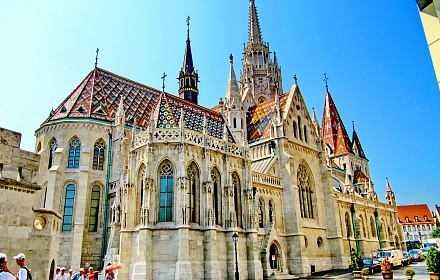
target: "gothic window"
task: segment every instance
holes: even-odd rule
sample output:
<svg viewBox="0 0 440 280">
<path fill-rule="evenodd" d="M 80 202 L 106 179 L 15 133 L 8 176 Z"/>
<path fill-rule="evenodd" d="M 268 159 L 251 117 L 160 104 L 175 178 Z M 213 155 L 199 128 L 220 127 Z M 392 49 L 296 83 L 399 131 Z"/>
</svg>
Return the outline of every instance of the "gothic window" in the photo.
<svg viewBox="0 0 440 280">
<path fill-rule="evenodd" d="M 137 212 L 136 213 L 136 224 L 140 224 L 140 221 L 141 207 L 144 206 L 144 198 L 145 184 L 146 168 L 144 164 L 141 164 L 140 168 L 139 168 L 137 184 L 136 205 Z"/>
<path fill-rule="evenodd" d="M 258 216 L 259 226 L 260 228 L 264 228 L 264 201 L 261 197 L 259 200 L 258 211 Z"/>
<path fill-rule="evenodd" d="M 307 134 L 307 129 L 305 125 L 303 131 L 304 129 L 304 140 L 307 144 L 308 141 Z"/>
<path fill-rule="evenodd" d="M 52 139 L 49 144 L 49 152 L 48 169 L 50 169 L 52 167 L 53 163 L 53 159 L 54 153 L 57 147 L 57 143 L 56 139 Z"/>
<path fill-rule="evenodd" d="M 272 223 L 275 221 L 275 213 L 274 204 L 272 200 L 270 200 L 269 203 L 269 222 Z"/>
<path fill-rule="evenodd" d="M 74 137 L 70 142 L 69 147 L 68 166 L 67 168 L 79 168 L 79 164 L 80 154 L 81 143 L 79 139 L 76 137 Z"/>
<path fill-rule="evenodd" d="M 234 116 L 233 121 L 233 128 L 237 128 L 237 120 Z"/>
<path fill-rule="evenodd" d="M 241 206 L 241 187 L 240 180 L 237 174 L 237 173 L 234 172 L 232 175 L 232 180 L 234 192 L 234 207 L 236 215 L 237 222 L 237 226 L 240 227 L 242 227 Z"/>
<path fill-rule="evenodd" d="M 360 219 L 359 223 L 362 228 L 363 237 L 366 238 L 367 238 L 366 230 L 364 225 L 364 221 L 362 215 L 360 215 Z"/>
<path fill-rule="evenodd" d="M 313 183 L 313 179 L 304 165 L 300 164 L 297 173 L 298 184 L 299 190 L 299 195 L 300 205 L 301 217 L 306 218 L 315 219 L 314 208 L 314 200 Z"/>
<path fill-rule="evenodd" d="M 159 169 L 160 183 L 159 212 L 159 222 L 167 222 L 172 221 L 173 203 L 173 168 L 169 162 L 164 162 Z"/>
<path fill-rule="evenodd" d="M 347 237 L 351 237 L 352 235 L 351 227 L 350 218 L 348 212 L 346 212 L 345 215 L 346 232 Z"/>
<path fill-rule="evenodd" d="M 189 184 L 187 188 L 187 214 L 189 218 L 189 222 L 192 222 L 197 223 L 198 221 L 198 200 L 199 172 L 197 167 L 193 161 L 188 167 L 187 170 L 187 177 L 189 180 Z"/>
<path fill-rule="evenodd" d="M 69 184 L 66 188 L 65 201 L 64 205 L 63 218 L 62 231 L 71 231 L 73 219 L 74 197 L 75 199 L 75 187 L 73 184 Z"/>
<path fill-rule="evenodd" d="M 297 131 L 297 125 L 295 121 L 293 121 L 293 129 L 294 137 L 297 138 L 298 138 Z"/>
<path fill-rule="evenodd" d="M 221 215 L 222 211 L 222 196 L 220 190 L 220 186 L 221 179 L 220 174 L 217 168 L 213 168 L 211 171 L 211 179 L 213 186 L 213 209 L 215 217 L 216 223 L 216 224 L 221 225 L 222 217 Z"/>
<path fill-rule="evenodd" d="M 370 225 L 373 238 L 374 237 L 376 237 L 376 229 L 374 221 L 372 217 L 370 217 Z"/>
<path fill-rule="evenodd" d="M 98 225 L 99 209 L 100 191 L 100 187 L 98 186 L 93 186 L 91 196 L 90 208 L 89 223 L 89 229 L 88 227 L 89 232 L 96 232 L 97 230 Z"/>
<path fill-rule="evenodd" d="M 93 170 L 103 170 L 104 157 L 105 153 L 105 146 L 104 142 L 105 141 L 99 140 L 95 143 L 94 149 L 93 164 Z"/>
<path fill-rule="evenodd" d="M 298 125 L 299 139 L 302 141 L 303 140 L 301 126 L 301 118 L 302 117 L 298 116 Z"/>
</svg>

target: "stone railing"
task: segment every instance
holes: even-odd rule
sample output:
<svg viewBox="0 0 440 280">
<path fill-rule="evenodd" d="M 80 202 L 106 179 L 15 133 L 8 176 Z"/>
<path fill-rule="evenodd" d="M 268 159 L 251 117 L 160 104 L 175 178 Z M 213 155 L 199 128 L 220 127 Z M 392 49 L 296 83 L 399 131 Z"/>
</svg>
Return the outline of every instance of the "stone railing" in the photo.
<svg viewBox="0 0 440 280">
<path fill-rule="evenodd" d="M 255 183 L 272 186 L 279 187 L 281 187 L 281 178 L 268 175 L 260 173 L 254 172 L 252 172 L 252 182 Z"/>
</svg>

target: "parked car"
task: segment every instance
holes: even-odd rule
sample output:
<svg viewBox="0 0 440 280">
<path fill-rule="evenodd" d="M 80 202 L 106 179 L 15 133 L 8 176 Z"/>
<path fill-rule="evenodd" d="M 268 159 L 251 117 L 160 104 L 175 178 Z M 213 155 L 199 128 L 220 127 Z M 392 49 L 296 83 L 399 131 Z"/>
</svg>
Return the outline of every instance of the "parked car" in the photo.
<svg viewBox="0 0 440 280">
<path fill-rule="evenodd" d="M 380 250 L 377 257 L 379 262 L 384 261 L 382 260 L 386 257 L 388 257 L 389 262 L 391 263 L 393 267 L 402 266 L 403 266 L 403 255 L 401 250 L 395 249 L 392 249 L 388 250 Z"/>
<path fill-rule="evenodd" d="M 408 265 L 412 263 L 412 259 L 410 254 L 408 252 L 404 252 L 402 253 L 403 255 L 403 264 L 404 266 Z"/>
<path fill-rule="evenodd" d="M 422 254 L 423 254 L 424 258 L 426 258 L 429 248 L 425 247 L 423 248 L 421 248 Z"/>
<path fill-rule="evenodd" d="M 372 274 L 375 272 L 380 272 L 381 270 L 381 266 L 378 260 L 376 259 L 366 258 L 364 259 L 363 260 L 363 268 L 365 268 L 369 269 L 370 274 Z"/>
<path fill-rule="evenodd" d="M 418 262 L 419 261 L 424 260 L 425 258 L 421 249 L 412 249 L 408 252 L 409 254 L 413 260 Z"/>
</svg>

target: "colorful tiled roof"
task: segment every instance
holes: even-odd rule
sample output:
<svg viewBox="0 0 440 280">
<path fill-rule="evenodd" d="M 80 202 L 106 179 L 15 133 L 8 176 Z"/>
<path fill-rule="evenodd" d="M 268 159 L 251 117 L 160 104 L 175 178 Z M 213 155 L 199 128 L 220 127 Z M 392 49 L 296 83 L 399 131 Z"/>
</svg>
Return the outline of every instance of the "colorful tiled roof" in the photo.
<svg viewBox="0 0 440 280">
<path fill-rule="evenodd" d="M 223 139 L 224 127 L 225 122 L 221 114 L 175 96 L 152 88 L 117 75 L 102 69 L 96 68 L 90 72 L 87 76 L 67 98 L 57 107 L 51 115 L 44 123 L 48 123 L 62 119 L 73 118 L 84 118 L 93 119 L 110 122 L 114 122 L 115 117 L 122 95 L 124 98 L 123 106 L 125 113 L 127 125 L 132 126 L 135 118 L 137 119 L 137 126 L 145 130 L 152 119 L 157 106 L 159 106 L 157 120 L 155 124 L 156 128 L 177 128 L 180 124 L 180 119 L 183 109 L 184 115 L 184 124 L 186 128 L 202 133 L 206 117 L 207 132 L 210 136 Z M 228 138 L 229 142 L 234 142 L 232 135 L 228 130 Z"/>
<path fill-rule="evenodd" d="M 355 170 L 353 182 L 354 184 L 361 183 L 369 182 L 370 180 L 361 170 L 357 170 L 356 172 Z"/>
<path fill-rule="evenodd" d="M 399 222 L 403 224 L 432 224 L 434 223 L 434 219 L 427 205 L 428 204 L 417 204 L 413 205 L 407 205 L 397 206 L 397 210 L 399 218 Z M 415 220 L 415 217 L 417 217 L 418 221 Z M 406 221 L 406 218 L 408 218 L 408 221 Z M 426 216 L 426 221 L 425 219 Z"/>
<path fill-rule="evenodd" d="M 359 139 L 355 130 L 353 130 L 353 134 L 352 141 L 353 145 L 352 146 L 352 150 L 354 150 L 355 145 L 357 148 L 359 158 L 360 157 L 366 159 L 366 157 L 361 144 Z"/>
<path fill-rule="evenodd" d="M 328 144 L 332 150 L 334 155 L 340 155 L 346 153 L 352 153 L 351 143 L 343 123 L 338 112 L 336 107 L 329 92 L 327 92 L 326 96 L 323 116 L 322 127 L 322 135 L 324 142 Z"/>
<path fill-rule="evenodd" d="M 249 108 L 247 114 L 248 139 L 248 143 L 251 143 L 270 137 L 270 128 L 269 124 L 274 114 L 275 97 L 262 103 L 256 105 Z M 290 93 L 289 92 L 280 97 L 280 110 L 283 112 L 286 105 L 287 99 Z"/>
</svg>

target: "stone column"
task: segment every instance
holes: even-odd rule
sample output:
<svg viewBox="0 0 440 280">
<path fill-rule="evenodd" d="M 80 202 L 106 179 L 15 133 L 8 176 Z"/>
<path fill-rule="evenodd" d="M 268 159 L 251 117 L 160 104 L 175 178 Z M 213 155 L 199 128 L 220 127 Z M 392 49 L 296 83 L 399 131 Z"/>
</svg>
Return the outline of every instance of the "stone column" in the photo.
<svg viewBox="0 0 440 280">
<path fill-rule="evenodd" d="M 192 280 L 191 262 L 189 260 L 189 227 L 180 227 L 177 231 L 178 245 L 178 249 L 176 266 L 175 279 L 186 280 L 184 279 Z"/>
<path fill-rule="evenodd" d="M 204 256 L 205 262 L 205 279 L 221 279 L 220 266 L 217 257 L 218 250 L 217 249 L 217 232 L 215 229 L 211 229 L 204 232 L 204 246 L 205 252 Z"/>
</svg>

